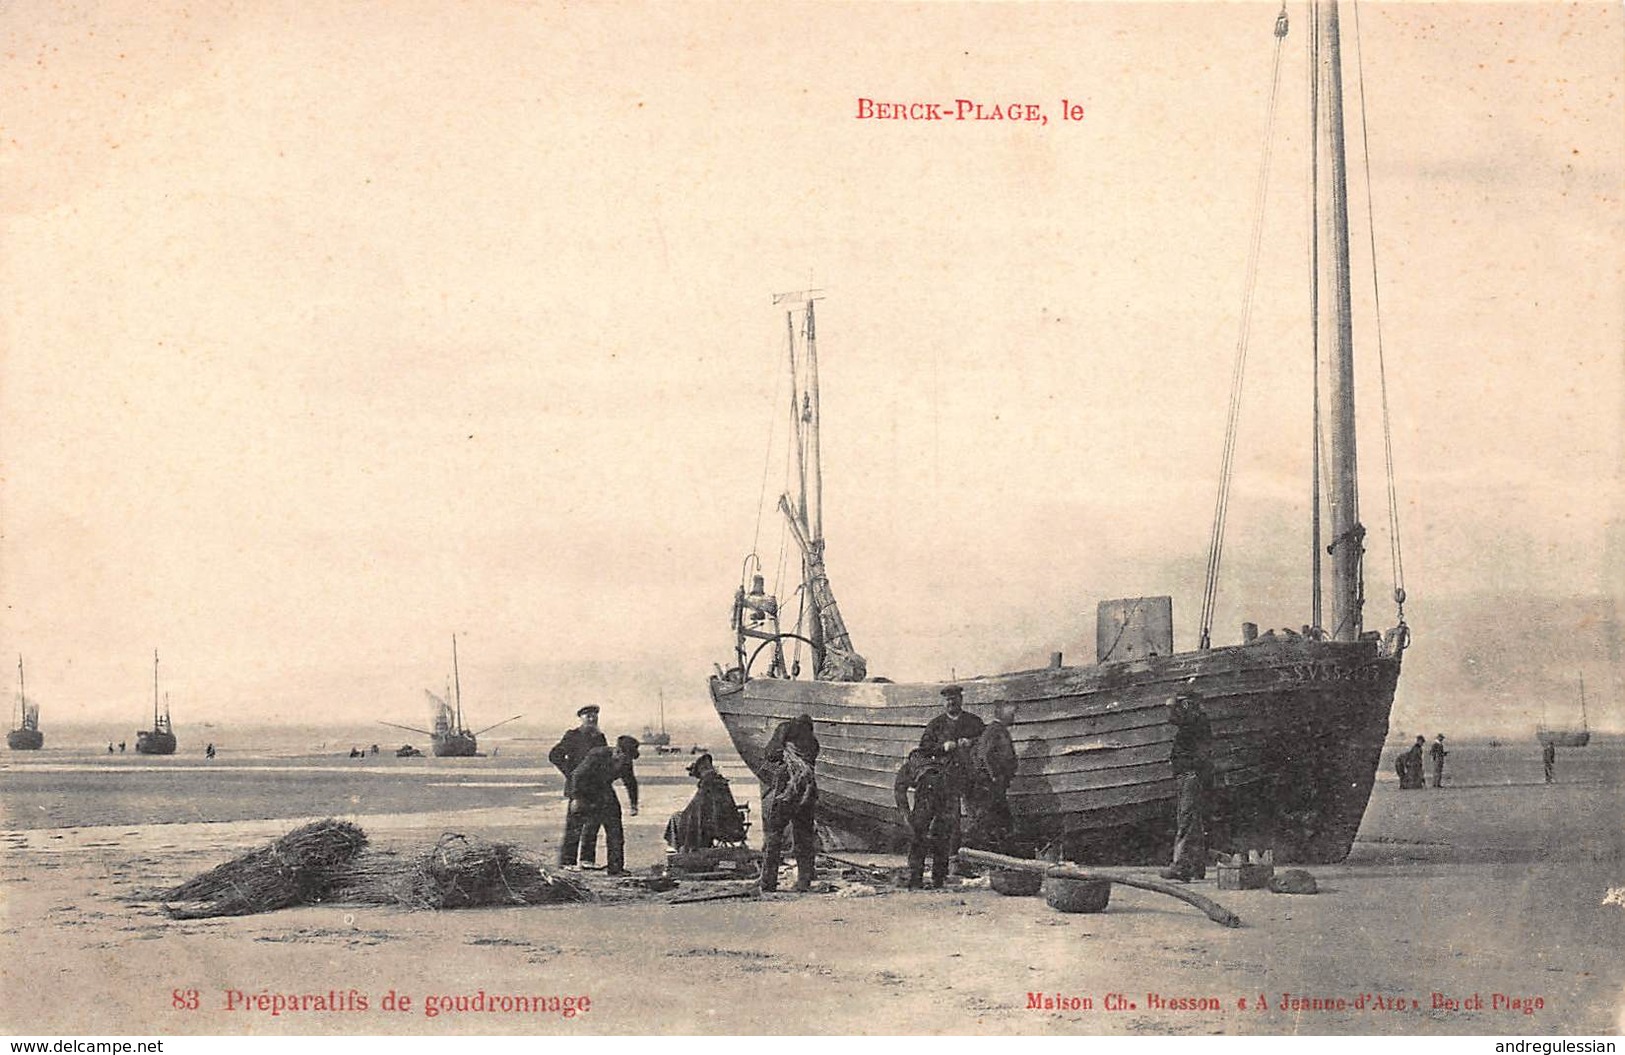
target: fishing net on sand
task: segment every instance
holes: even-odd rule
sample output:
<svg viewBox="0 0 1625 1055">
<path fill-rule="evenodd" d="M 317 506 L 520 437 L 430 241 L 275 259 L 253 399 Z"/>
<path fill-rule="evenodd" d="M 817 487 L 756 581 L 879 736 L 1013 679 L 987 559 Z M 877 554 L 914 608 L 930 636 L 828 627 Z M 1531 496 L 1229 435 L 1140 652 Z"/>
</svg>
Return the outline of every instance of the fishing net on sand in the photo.
<svg viewBox="0 0 1625 1055">
<path fill-rule="evenodd" d="M 427 852 L 370 851 L 353 859 L 333 891 L 333 900 L 434 910 L 484 906 L 539 905 L 593 900 L 593 892 L 578 879 L 549 871 L 540 856 L 513 844 L 489 842 L 457 833 L 447 833 Z"/>
<path fill-rule="evenodd" d="M 159 894 L 170 917 L 182 919 L 251 914 L 328 900 L 336 880 L 367 842 L 366 834 L 354 824 L 328 819 L 299 827 L 266 846 L 241 856 Z"/>
</svg>

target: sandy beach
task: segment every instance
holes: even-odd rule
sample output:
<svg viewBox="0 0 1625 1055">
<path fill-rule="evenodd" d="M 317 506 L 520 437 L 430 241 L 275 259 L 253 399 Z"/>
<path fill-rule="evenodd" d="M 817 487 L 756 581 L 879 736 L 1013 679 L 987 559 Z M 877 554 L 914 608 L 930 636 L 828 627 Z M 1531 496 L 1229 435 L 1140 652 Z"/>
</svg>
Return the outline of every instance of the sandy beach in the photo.
<svg viewBox="0 0 1625 1055">
<path fill-rule="evenodd" d="M 173 921 L 143 894 L 200 873 L 318 816 L 347 816 L 382 847 L 424 847 L 449 830 L 552 852 L 563 820 L 558 778 L 517 750 L 502 758 L 355 767 L 336 759 L 281 759 L 202 772 L 90 757 L 8 761 L 4 767 L 3 1028 L 10 1033 L 298 1034 L 933 1033 L 1616 1033 L 1625 1003 L 1625 907 L 1608 893 L 1625 885 L 1625 749 L 1605 739 L 1564 757 L 1558 785 L 1541 786 L 1537 754 L 1526 746 L 1459 747 L 1443 791 L 1401 792 L 1388 776 L 1380 779 L 1354 852 L 1344 865 L 1313 869 L 1322 891 L 1313 897 L 1216 890 L 1213 879 L 1193 886 L 1240 914 L 1244 926 L 1226 930 L 1171 898 L 1117 886 L 1105 914 L 1062 916 L 1038 898 L 1006 898 L 980 887 L 853 896 L 831 893 L 685 905 L 627 903 L 431 912 L 329 904 L 238 918 Z M 642 813 L 628 822 L 628 865 L 639 871 L 662 860 L 664 820 L 690 796 L 680 757 L 644 764 Z M 138 777 L 203 797 L 223 819 L 161 823 L 120 787 Z M 752 781 L 731 768 L 740 798 L 755 799 Z M 308 808 L 325 793 L 332 809 Z"/>
</svg>

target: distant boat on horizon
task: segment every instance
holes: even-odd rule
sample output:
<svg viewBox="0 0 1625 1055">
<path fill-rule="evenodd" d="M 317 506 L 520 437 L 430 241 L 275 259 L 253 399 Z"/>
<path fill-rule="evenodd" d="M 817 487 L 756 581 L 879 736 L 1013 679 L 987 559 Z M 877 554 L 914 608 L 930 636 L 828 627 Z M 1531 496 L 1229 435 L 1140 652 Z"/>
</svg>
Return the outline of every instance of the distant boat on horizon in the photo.
<svg viewBox="0 0 1625 1055">
<path fill-rule="evenodd" d="M 1550 744 L 1561 747 L 1586 747 L 1590 741 L 1590 733 L 1587 720 L 1583 673 L 1579 677 L 1579 694 L 1581 717 L 1580 729 L 1576 730 L 1569 728 L 1549 728 L 1543 719 L 1537 727 L 1537 741 L 1543 744 Z"/>
<path fill-rule="evenodd" d="M 659 748 L 668 747 L 671 743 L 671 737 L 666 728 L 664 716 L 664 699 L 663 688 L 660 688 L 658 699 L 658 715 L 659 725 L 658 729 L 650 725 L 644 727 L 641 743 L 647 746 L 653 746 Z"/>
<path fill-rule="evenodd" d="M 177 751 L 178 742 L 173 730 L 166 697 L 161 713 L 159 706 L 158 671 L 159 658 L 156 649 L 154 653 L 153 704 L 153 729 L 137 731 L 135 749 L 138 754 L 157 755 L 172 755 Z"/>
<path fill-rule="evenodd" d="M 473 757 L 477 756 L 477 737 L 490 730 L 519 719 L 525 715 L 517 715 L 476 732 L 468 729 L 465 725 L 461 711 L 460 682 L 455 635 L 452 635 L 452 645 L 454 673 L 450 702 L 425 689 L 432 708 L 432 730 L 424 730 L 388 722 L 380 722 L 388 726 L 430 736 L 432 753 L 436 757 Z M 398 752 L 397 757 L 410 757 Z"/>
<path fill-rule="evenodd" d="M 19 655 L 19 690 L 17 700 L 16 717 L 17 725 L 7 733 L 8 747 L 13 750 L 38 750 L 42 748 L 44 740 L 43 732 L 39 728 L 39 717 L 37 704 L 30 703 L 26 697 L 24 679 L 23 658 Z"/>
</svg>

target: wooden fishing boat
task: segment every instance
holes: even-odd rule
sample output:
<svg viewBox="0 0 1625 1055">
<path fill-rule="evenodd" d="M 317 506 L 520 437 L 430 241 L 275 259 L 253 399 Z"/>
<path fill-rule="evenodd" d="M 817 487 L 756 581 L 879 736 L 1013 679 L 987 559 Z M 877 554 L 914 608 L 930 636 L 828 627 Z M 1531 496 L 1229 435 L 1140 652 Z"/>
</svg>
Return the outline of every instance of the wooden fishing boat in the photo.
<svg viewBox="0 0 1625 1055">
<path fill-rule="evenodd" d="M 1583 747 L 1588 745 L 1590 741 L 1583 678 L 1581 674 L 1579 684 L 1579 694 L 1581 721 L 1579 728 L 1553 728 L 1546 726 L 1544 719 L 1537 729 L 1537 739 L 1539 743 L 1562 747 Z"/>
<path fill-rule="evenodd" d="M 1364 629 L 1364 535 L 1358 504 L 1352 323 L 1338 18 L 1335 2 L 1319 0 L 1311 12 L 1316 208 L 1310 349 L 1316 372 L 1314 434 L 1321 436 L 1321 371 L 1325 371 L 1327 462 L 1323 489 L 1319 443 L 1313 460 L 1310 619 L 1301 629 L 1259 634 L 1247 623 L 1237 645 L 1213 645 L 1211 629 L 1246 331 L 1245 312 L 1203 601 L 1200 639 L 1195 650 L 1175 651 L 1171 597 L 1108 600 L 1099 606 L 1095 663 L 1065 666 L 1058 654 L 1046 668 L 957 679 L 967 709 L 990 721 L 996 701 L 1017 704 L 1012 733 L 1020 763 L 1009 793 L 1019 835 L 1035 843 L 1058 843 L 1069 859 L 1124 862 L 1165 859 L 1173 830 L 1174 794 L 1167 703 L 1177 691 L 1198 692 L 1211 722 L 1216 781 L 1211 807 L 1214 845 L 1273 849 L 1282 861 L 1331 862 L 1346 858 L 1364 813 L 1378 766 L 1408 637 L 1390 472 L 1390 528 L 1395 547 L 1396 626 L 1385 633 Z M 734 658 L 708 681 L 714 704 L 744 762 L 761 776 L 766 742 L 779 721 L 809 714 L 823 747 L 818 760 L 819 818 L 827 836 L 849 846 L 896 847 L 908 836 L 893 802 L 893 775 L 941 707 L 941 683 L 897 683 L 871 676 L 840 615 L 825 566 L 815 292 L 776 296 L 787 308 L 792 386 L 792 480 L 778 504 L 801 556 L 801 576 L 790 605 L 765 589 L 759 555 L 747 556 L 733 608 Z M 1323 494 L 1330 513 L 1330 542 L 1323 546 L 1320 519 Z M 1278 84 L 1280 45 L 1288 30 L 1284 10 L 1275 25 Z M 1324 592 L 1331 593 L 1330 621 L 1321 618 Z M 1330 590 L 1322 590 L 1322 564 L 1330 564 Z M 806 669 L 791 654 L 808 653 Z"/>
<path fill-rule="evenodd" d="M 651 724 L 645 725 L 639 739 L 641 744 L 646 747 L 654 747 L 658 753 L 671 753 L 671 737 L 666 728 L 664 713 L 664 695 L 662 687 L 658 692 L 658 726 Z"/>
<path fill-rule="evenodd" d="M 429 731 L 387 722 L 381 724 L 430 736 L 432 754 L 436 757 L 476 757 L 478 753 L 478 736 L 489 730 L 518 719 L 524 715 L 517 715 L 479 731 L 469 730 L 464 723 L 461 711 L 460 686 L 460 673 L 458 667 L 456 639 L 454 634 L 452 638 L 453 668 L 452 686 L 448 686 L 448 699 L 439 697 L 431 691 L 424 690 L 431 707 L 432 727 Z"/>
<path fill-rule="evenodd" d="M 27 699 L 25 689 L 23 659 L 19 655 L 19 687 L 14 727 L 8 733 L 8 747 L 12 750 L 39 750 L 43 747 L 44 735 L 39 726 L 39 711 L 37 705 Z"/>
<path fill-rule="evenodd" d="M 153 729 L 137 731 L 135 747 L 136 753 L 151 755 L 170 755 L 176 752 L 178 744 L 177 738 L 174 734 L 166 698 L 165 703 L 161 712 L 159 706 L 158 675 L 159 658 L 155 649 L 154 658 L 154 707 Z"/>
</svg>

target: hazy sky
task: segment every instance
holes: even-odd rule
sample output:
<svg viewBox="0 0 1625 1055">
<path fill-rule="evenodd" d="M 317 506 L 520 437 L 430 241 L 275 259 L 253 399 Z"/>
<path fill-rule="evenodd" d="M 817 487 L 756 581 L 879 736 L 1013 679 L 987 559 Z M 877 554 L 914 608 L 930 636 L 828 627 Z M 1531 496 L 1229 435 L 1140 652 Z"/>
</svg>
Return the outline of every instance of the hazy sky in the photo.
<svg viewBox="0 0 1625 1055">
<path fill-rule="evenodd" d="M 139 720 L 157 647 L 181 727 L 190 719 L 419 719 L 423 688 L 443 684 L 456 630 L 470 708 L 558 726 L 587 695 L 647 718 L 658 685 L 676 715 L 708 713 L 703 678 L 731 656 L 728 605 L 756 529 L 767 442 L 781 403 L 785 323 L 771 293 L 819 286 L 831 579 L 871 672 L 905 680 L 1035 666 L 1053 649 L 1091 659 L 1098 599 L 1171 592 L 1181 648 L 1193 642 L 1269 88 L 1273 4 L 608 5 L 472 3 L 18 3 L 0 8 L 1 647 L 27 656 L 31 692 L 51 720 Z M 1393 622 L 1355 58 L 1362 53 L 1383 328 L 1414 647 L 1396 700 L 1395 725 L 1527 729 L 1546 705 L 1568 707 L 1583 673 L 1596 717 L 1625 727 L 1620 641 L 1625 599 L 1625 140 L 1619 4 L 1368 5 L 1343 11 L 1353 165 L 1364 519 L 1370 530 L 1368 627 Z M 1309 450 L 1303 5 L 1292 4 L 1217 641 L 1235 640 L 1241 619 L 1279 626 L 1307 622 Z M 858 99 L 1039 103 L 1048 124 L 858 121 Z M 769 513 L 760 546 L 774 566 L 781 532 Z M 1062 98 L 1084 104 L 1082 121 L 1062 121 Z"/>
</svg>

